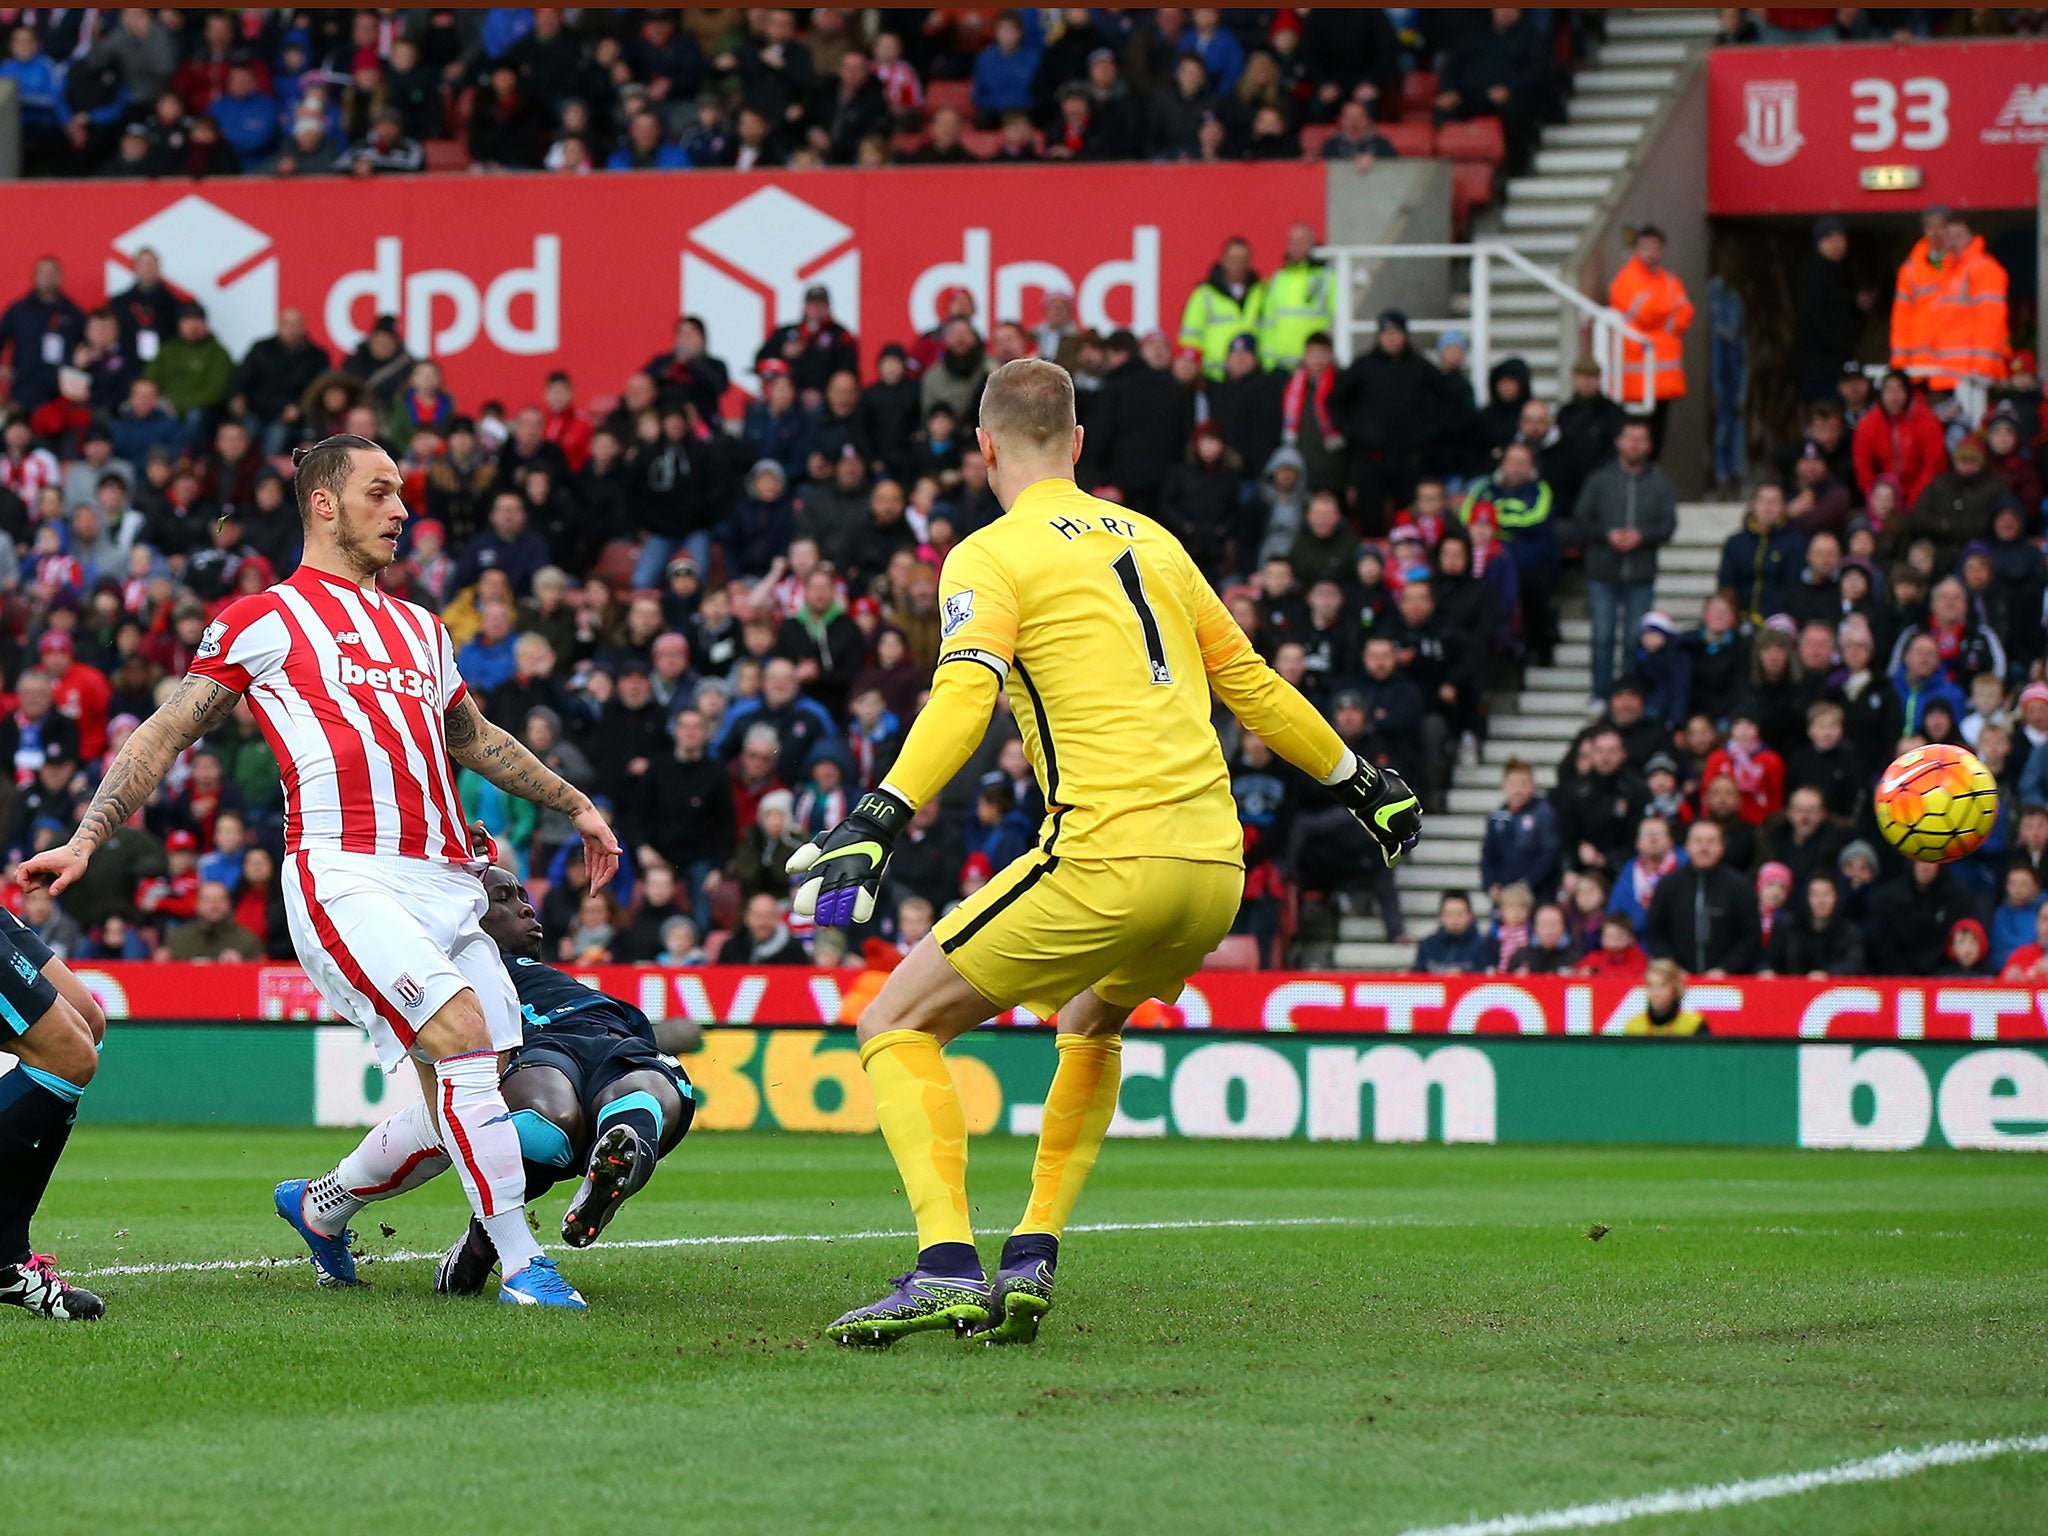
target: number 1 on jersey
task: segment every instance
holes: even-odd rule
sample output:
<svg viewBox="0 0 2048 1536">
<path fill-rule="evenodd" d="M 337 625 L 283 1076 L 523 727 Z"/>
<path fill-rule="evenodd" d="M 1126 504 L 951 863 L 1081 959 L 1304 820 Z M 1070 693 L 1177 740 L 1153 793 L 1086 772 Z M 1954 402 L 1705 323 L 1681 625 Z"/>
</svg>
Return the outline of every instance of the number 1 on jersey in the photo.
<svg viewBox="0 0 2048 1536">
<path fill-rule="evenodd" d="M 1146 596 L 1134 548 L 1128 548 L 1111 564 L 1139 619 L 1154 684 L 1169 684 L 1173 681 L 1165 653 L 1162 635 L 1155 615 Z"/>
</svg>

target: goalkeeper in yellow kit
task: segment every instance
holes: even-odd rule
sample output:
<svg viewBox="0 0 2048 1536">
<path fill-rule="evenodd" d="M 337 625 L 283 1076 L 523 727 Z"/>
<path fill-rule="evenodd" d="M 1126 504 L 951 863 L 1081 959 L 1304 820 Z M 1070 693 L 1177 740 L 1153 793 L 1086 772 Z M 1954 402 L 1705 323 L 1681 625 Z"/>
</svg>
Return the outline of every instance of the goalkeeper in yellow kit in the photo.
<svg viewBox="0 0 2048 1536">
<path fill-rule="evenodd" d="M 788 863 L 802 878 L 794 904 L 827 927 L 868 920 L 894 839 L 981 743 L 997 691 L 1006 687 L 1048 809 L 1039 843 L 940 921 L 889 978 L 858 1023 L 861 1061 L 918 1227 L 918 1263 L 883 1299 L 845 1314 L 827 1331 L 844 1344 L 887 1344 L 911 1332 L 947 1327 L 994 1343 L 1029 1342 L 1050 1304 L 1059 1239 L 1115 1112 L 1120 1081 L 1120 1032 L 1131 1010 L 1151 996 L 1171 1000 L 1230 928 L 1242 901 L 1242 834 L 1210 711 L 1211 692 L 1279 754 L 1329 787 L 1364 823 L 1390 864 L 1415 842 L 1421 819 L 1416 799 L 1397 775 L 1359 761 L 1313 707 L 1265 664 L 1175 537 L 1150 519 L 1081 492 L 1071 476 L 1082 444 L 1070 375 L 1051 362 L 1028 358 L 999 367 L 986 383 L 977 438 L 1005 516 L 963 542 L 945 562 L 941 594 L 942 647 L 931 693 L 885 783 Z M 1047 1096 L 1029 1203 L 990 1283 L 975 1249 L 966 1192 L 967 1136 L 962 1105 L 940 1054 L 944 1044 L 1017 1005 L 1058 1021 L 1058 1064 Z"/>
</svg>

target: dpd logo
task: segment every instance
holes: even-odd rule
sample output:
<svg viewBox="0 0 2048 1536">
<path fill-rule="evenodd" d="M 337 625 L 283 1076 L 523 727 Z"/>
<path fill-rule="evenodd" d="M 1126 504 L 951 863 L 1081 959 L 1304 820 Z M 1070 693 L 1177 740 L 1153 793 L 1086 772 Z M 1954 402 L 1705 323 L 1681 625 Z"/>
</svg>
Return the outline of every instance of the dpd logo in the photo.
<svg viewBox="0 0 2048 1536">
<path fill-rule="evenodd" d="M 819 283 L 830 289 L 835 318 L 858 335 L 860 327 L 861 257 L 851 228 L 780 188 L 771 186 L 750 195 L 689 231 L 680 269 L 680 309 L 704 316 L 709 351 L 732 360 L 734 381 L 751 390 L 758 387 L 750 361 L 772 328 L 801 319 L 804 289 Z"/>
</svg>

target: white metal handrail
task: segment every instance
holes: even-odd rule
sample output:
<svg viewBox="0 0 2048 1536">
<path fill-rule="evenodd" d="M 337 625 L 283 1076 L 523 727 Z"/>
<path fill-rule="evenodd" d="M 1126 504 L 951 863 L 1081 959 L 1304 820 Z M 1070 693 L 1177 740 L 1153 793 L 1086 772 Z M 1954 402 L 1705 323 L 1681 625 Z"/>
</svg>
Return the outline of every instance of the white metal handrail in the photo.
<svg viewBox="0 0 2048 1536">
<path fill-rule="evenodd" d="M 1620 311 L 1594 301 L 1508 245 L 1497 241 L 1477 241 L 1466 244 L 1357 245 L 1319 247 L 1316 254 L 1335 263 L 1339 309 L 1335 339 L 1339 364 L 1350 362 L 1357 333 L 1371 328 L 1372 304 L 1358 302 L 1370 294 L 1370 271 L 1367 267 L 1364 296 L 1357 289 L 1362 264 L 1391 260 L 1470 260 L 1470 317 L 1410 318 L 1410 328 L 1433 334 L 1455 328 L 1469 331 L 1471 375 L 1476 402 L 1486 404 L 1488 375 L 1493 361 L 1491 297 L 1494 262 L 1498 261 L 1528 276 L 1560 302 L 1559 362 L 1561 375 L 1579 355 L 1581 327 L 1587 327 L 1589 352 L 1600 368 L 1602 392 L 1632 409 L 1649 412 L 1655 405 L 1653 369 L 1640 370 L 1639 399 L 1629 400 L 1623 361 L 1624 343 L 1633 341 L 1650 354 L 1651 337 L 1630 325 Z"/>
</svg>

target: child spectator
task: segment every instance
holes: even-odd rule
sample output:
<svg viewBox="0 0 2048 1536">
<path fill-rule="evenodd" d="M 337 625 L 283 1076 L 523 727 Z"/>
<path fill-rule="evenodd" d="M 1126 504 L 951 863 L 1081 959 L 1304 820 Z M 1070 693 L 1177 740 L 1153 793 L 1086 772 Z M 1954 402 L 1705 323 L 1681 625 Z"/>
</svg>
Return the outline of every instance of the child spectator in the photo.
<svg viewBox="0 0 2048 1536">
<path fill-rule="evenodd" d="M 2007 867 L 2004 879 L 2004 898 L 1992 916 L 1989 939 L 1992 968 L 2002 971 L 2018 952 L 2033 940 L 2043 902 L 2043 888 L 2039 874 L 2031 863 L 2017 860 Z"/>
<path fill-rule="evenodd" d="M 1675 624 L 1664 612 L 1653 610 L 1642 619 L 1631 672 L 1642 688 L 1646 715 L 1673 731 L 1683 723 L 1688 709 L 1691 683 L 1691 659 L 1688 651 L 1676 643 Z"/>
<path fill-rule="evenodd" d="M 1627 917 L 1619 913 L 1608 913 L 1600 924 L 1598 946 L 1587 952 L 1574 969 L 1575 974 L 1596 979 L 1634 980 L 1643 977 L 1649 962 Z"/>
<path fill-rule="evenodd" d="M 696 967 L 706 963 L 705 955 L 694 923 L 689 917 L 678 915 L 666 920 L 661 927 L 662 949 L 655 958 L 655 964 L 671 967 Z"/>
<path fill-rule="evenodd" d="M 1650 961 L 1645 971 L 1645 1011 L 1623 1024 L 1623 1033 L 1630 1036 L 1687 1037 L 1711 1034 L 1709 1027 L 1701 1013 L 1683 1008 L 1686 975 L 1676 962 L 1668 959 Z"/>
<path fill-rule="evenodd" d="M 1527 762 L 1515 757 L 1504 766 L 1502 781 L 1503 805 L 1489 815 L 1481 853 L 1481 882 L 1492 900 L 1500 900 L 1505 887 L 1520 884 L 1529 892 L 1555 889 L 1558 877 L 1561 849 L 1555 811 L 1547 800 L 1537 800 L 1534 770 Z"/>
<path fill-rule="evenodd" d="M 1434 974 L 1482 974 L 1494 971 L 1499 961 L 1493 940 L 1476 929 L 1470 896 L 1462 891 L 1446 891 L 1440 897 L 1438 927 L 1417 944 L 1415 963 L 1416 970 Z"/>
<path fill-rule="evenodd" d="M 1535 906 L 1535 897 L 1527 884 L 1518 881 L 1502 888 L 1494 897 L 1494 921 L 1491 935 L 1496 955 L 1504 958 L 1519 953 L 1531 940 L 1531 915 Z"/>
<path fill-rule="evenodd" d="M 1652 755 L 1645 767 L 1645 779 L 1650 796 L 1645 813 L 1663 819 L 1675 838 L 1693 818 L 1694 810 L 1686 799 L 1676 759 L 1670 753 L 1661 751 Z"/>
<path fill-rule="evenodd" d="M 1756 886 L 1760 943 L 1767 948 L 1774 929 L 1783 918 L 1791 893 L 1794 877 L 1789 865 L 1776 861 L 1766 863 L 1757 871 Z"/>
<path fill-rule="evenodd" d="M 1581 954 L 1589 954 L 1599 949 L 1610 896 L 1610 882 L 1605 874 L 1596 870 L 1573 871 L 1566 877 L 1564 894 L 1569 935 L 1574 948 Z"/>
<path fill-rule="evenodd" d="M 1988 940 L 1983 925 L 1974 918 L 1964 918 L 1955 922 L 1950 929 L 1946 950 L 1948 967 L 1938 973 L 1944 976 L 1987 980 L 1996 973 L 1990 959 Z"/>
<path fill-rule="evenodd" d="M 1703 781 L 1710 784 L 1724 773 L 1732 778 L 1740 795 L 1739 813 L 1743 821 L 1754 828 L 1783 808 L 1785 789 L 1785 768 L 1782 758 L 1763 743 L 1758 720 L 1747 714 L 1740 714 L 1730 721 L 1728 743 L 1708 756 L 1702 770 Z"/>
</svg>

